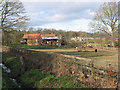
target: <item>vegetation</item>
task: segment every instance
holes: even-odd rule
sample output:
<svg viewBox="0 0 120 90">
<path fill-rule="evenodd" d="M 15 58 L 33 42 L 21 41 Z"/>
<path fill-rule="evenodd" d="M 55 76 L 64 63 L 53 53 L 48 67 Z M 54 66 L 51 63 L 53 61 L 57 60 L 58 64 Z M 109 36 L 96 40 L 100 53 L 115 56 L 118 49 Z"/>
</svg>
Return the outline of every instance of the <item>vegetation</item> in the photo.
<svg viewBox="0 0 120 90">
<path fill-rule="evenodd" d="M 74 81 L 70 78 L 66 76 L 56 77 L 52 75 L 46 74 L 41 73 L 39 69 L 34 69 L 36 70 L 33 70 L 24 74 L 21 78 L 22 78 L 22 82 L 26 85 L 30 87 L 39 88 L 82 88 L 82 86 L 80 84 L 73 82 Z"/>
<path fill-rule="evenodd" d="M 91 26 L 93 30 L 97 31 L 101 31 L 105 33 L 109 36 L 112 41 L 112 46 L 114 46 L 114 42 L 118 32 L 118 6 L 117 2 L 111 2 L 113 1 L 109 2 L 106 2 L 102 5 L 101 5 L 99 9 L 96 13 L 94 17 L 94 22 L 91 23 Z"/>
<path fill-rule="evenodd" d="M 67 31 L 52 29 L 48 29 L 44 28 L 44 29 L 37 27 L 39 28 L 29 27 L 25 27 L 29 19 L 25 12 L 25 10 L 23 4 L 18 0 L 3 0 L 1 1 L 0 2 L 0 11 L 1 15 L 0 20 L 1 25 L 0 27 L 2 30 L 2 41 L 3 45 L 6 44 L 20 44 L 21 39 L 22 41 L 22 36 L 25 34 L 37 33 L 40 34 L 50 34 L 52 33 L 62 37 L 61 41 L 63 45 L 67 45 L 67 47 L 71 46 L 70 44 L 72 36 L 73 37 L 93 37 L 93 38 L 97 37 L 102 38 L 106 38 L 111 39 L 113 45 L 113 38 L 115 39 L 117 36 L 117 32 L 118 32 L 117 28 L 118 14 L 117 5 L 115 1 L 114 3 L 112 2 L 104 3 L 104 4 L 100 6 L 99 10 L 97 11 L 94 20 L 98 23 L 92 23 L 91 25 L 93 29 L 98 30 L 103 32 L 90 33 L 84 32 Z M 87 40 L 90 41 L 92 40 Z M 26 31 L 27 30 L 29 31 Z M 115 43 L 114 44 L 115 46 Z"/>
<path fill-rule="evenodd" d="M 22 3 L 23 2 L 21 2 L 18 0 L 1 0 L 0 3 L 0 10 L 1 16 L 0 21 L 1 25 L 1 29 L 4 31 L 19 30 L 23 28 L 25 26 L 28 19 L 28 16 L 26 16 L 24 7 Z"/>
<path fill-rule="evenodd" d="M 6 66 L 10 68 L 11 71 L 10 76 L 14 78 L 16 78 L 20 72 L 19 72 L 21 67 L 21 63 L 17 58 L 16 56 L 12 56 L 8 54 L 4 54 L 3 52 L 2 57 L 2 61 Z"/>
<path fill-rule="evenodd" d="M 69 47 L 65 45 L 65 46 L 58 47 L 56 46 L 46 46 L 38 45 L 34 45 L 30 46 L 25 44 L 4 44 L 4 45 L 15 48 L 19 48 L 32 49 L 53 49 L 66 48 L 71 48 L 69 45 Z"/>
<path fill-rule="evenodd" d="M 3 84 L 3 89 L 14 88 L 18 88 L 18 85 L 14 83 L 14 82 L 10 80 L 10 77 L 18 79 L 21 82 L 22 86 L 23 86 L 27 88 L 82 88 L 82 86 L 78 83 L 73 82 L 73 79 L 69 77 L 65 76 L 57 77 L 54 76 L 49 74 L 49 72 L 47 73 L 41 73 L 39 69 L 32 69 L 32 70 L 28 72 L 22 73 L 22 75 L 18 76 L 20 70 L 19 70 L 21 63 L 19 61 L 15 56 L 10 56 L 12 55 L 6 54 L 4 52 L 3 57 L 3 62 L 7 67 L 11 69 L 11 73 L 10 74 L 3 71 L 3 81 L 2 86 Z M 18 77 L 15 77 L 16 76 Z"/>
<path fill-rule="evenodd" d="M 84 87 L 84 86 L 78 83 L 73 82 L 74 80 L 72 78 L 64 76 L 60 77 L 56 77 L 52 75 L 49 74 L 51 73 L 40 73 L 42 72 L 38 69 L 35 69 L 31 68 L 31 70 L 26 72 L 26 71 L 24 72 L 18 76 L 19 80 L 21 83 L 22 84 L 26 87 L 29 88 L 27 87 L 34 88 L 60 88 L 80 88 Z M 89 58 L 93 57 L 106 56 L 104 57 L 108 56 L 112 56 L 115 52 L 106 52 L 100 51 L 96 53 L 94 51 L 86 52 L 79 52 L 75 51 L 77 52 L 65 52 L 62 54 L 67 54 L 71 56 L 73 55 L 83 57 Z M 15 73 L 13 72 L 11 72 L 10 76 L 11 75 L 15 76 L 13 75 L 15 74 L 15 75 L 20 72 L 17 72 L 16 73 L 16 69 L 19 71 L 19 69 L 21 65 L 20 64 L 22 63 L 17 63 L 16 60 L 17 60 L 16 56 L 12 56 L 7 54 L 3 54 L 3 60 L 6 65 L 10 67 L 11 71 L 13 71 L 14 69 L 13 70 L 12 66 L 13 68 L 14 66 L 16 74 Z M 108 61 L 106 65 L 106 61 L 103 59 L 97 59 L 99 65 L 100 65 L 99 60 L 101 63 L 101 61 L 103 62 L 102 66 L 105 65 L 105 67 L 108 63 Z M 62 65 L 63 69 L 65 68 Z M 58 60 L 60 59 L 58 58 L 57 58 Z M 114 60 L 116 60 L 115 57 Z M 68 60 L 67 63 L 69 63 Z M 23 68 L 25 69 L 26 68 L 22 67 Z M 112 60 L 113 62 L 113 57 Z M 110 60 L 109 62 L 111 62 Z M 80 61 L 81 63 L 81 60 Z M 27 67 L 27 64 L 26 65 Z M 29 65 L 28 66 L 29 68 Z M 87 83 L 86 84 L 87 86 Z"/>
<path fill-rule="evenodd" d="M 18 88 L 18 85 L 11 80 L 10 81 L 10 76 L 8 75 L 9 74 L 3 71 L 2 72 L 2 89 L 5 90 L 9 90 L 11 88 Z"/>
<path fill-rule="evenodd" d="M 8 54 L 3 53 L 2 56 L 2 61 L 9 69 L 10 67 L 11 73 L 8 73 L 3 70 L 2 71 L 2 89 L 5 90 L 3 89 L 7 90 L 8 89 L 9 90 L 11 88 L 18 88 L 18 85 L 9 78 L 16 78 L 19 73 L 20 65 L 21 65 L 19 61 L 20 60 L 16 60 L 18 59 L 14 56 L 12 56 Z"/>
<path fill-rule="evenodd" d="M 2 31 L 2 43 L 16 43 L 20 42 L 21 36 L 22 35 L 20 31 L 24 29 L 26 25 L 28 20 L 29 20 L 28 16 L 27 16 L 23 5 L 22 2 L 21 2 L 18 0 L 0 0 L 0 15 L 1 13 L 0 20 L 0 28 Z M 19 37 L 20 39 L 18 39 Z"/>
<path fill-rule="evenodd" d="M 71 36 L 67 37 L 68 36 L 68 32 L 61 33 L 62 38 L 61 41 L 62 45 L 61 47 L 49 46 L 40 46 L 42 45 L 34 46 L 30 46 L 23 44 L 20 43 L 20 41 L 21 41 L 24 34 L 29 34 L 29 30 L 28 32 L 26 31 L 14 31 L 16 30 L 12 31 L 11 32 L 6 34 L 5 33 L 1 34 L 3 35 L 2 40 L 3 38 L 2 42 L 3 40 L 2 44 L 5 45 L 16 48 L 23 48 L 32 49 L 30 48 L 37 49 L 46 49 L 44 48 L 48 49 L 51 48 L 49 49 L 60 48 L 73 48 L 78 47 L 79 43 L 79 41 L 75 41 L 69 40 L 74 36 L 76 36 L 73 34 L 77 32 L 75 32 L 71 32 Z M 100 39 L 92 39 L 84 40 L 84 42 L 88 43 L 86 44 L 93 43 L 91 44 L 96 44 L 96 43 L 103 46 L 106 44 L 111 44 L 111 40 L 109 38 L 104 40 L 101 39 L 102 38 L 105 36 L 104 33 L 96 33 L 92 34 L 88 33 L 79 32 L 77 33 L 80 33 L 80 36 L 78 37 L 82 37 L 82 36 L 87 34 L 87 37 L 91 37 L 90 36 L 94 38 L 95 38 L 99 37 Z M 41 31 L 41 33 L 46 32 L 44 33 L 49 34 L 48 32 L 48 30 L 44 31 Z M 119 45 L 118 44 L 117 40 L 115 43 L 115 46 Z M 31 32 L 32 33 L 36 33 L 40 30 Z M 60 31 L 55 31 L 56 32 L 54 34 L 60 33 Z M 52 31 L 50 32 L 55 32 L 53 31 L 51 30 L 49 30 L 49 32 Z M 66 35 L 65 37 L 63 36 Z M 8 41 L 6 40 L 9 39 Z M 92 35 L 94 36 L 91 36 Z"/>
<path fill-rule="evenodd" d="M 25 15 L 25 11 L 24 7 L 21 2 L 18 1 L 20 0 L 1 0 L 0 3 L 0 11 L 1 15 L 0 20 L 1 26 L 0 24 L 0 29 L 2 29 L 2 44 L 8 46 L 15 48 L 37 49 L 47 49 L 66 48 L 71 48 L 75 47 L 80 46 L 79 42 L 71 41 L 71 38 L 74 37 L 91 37 L 95 38 L 97 37 L 101 38 L 105 38 L 107 42 L 103 41 L 101 40 L 103 39 L 95 40 L 89 39 L 84 42 L 87 43 L 97 43 L 99 46 L 100 44 L 102 45 L 111 43 L 110 41 L 112 41 L 112 44 L 114 46 L 116 45 L 117 46 L 119 45 L 118 42 L 115 42 L 115 38 L 117 37 L 117 26 L 118 16 L 117 18 L 118 11 L 117 13 L 118 10 L 116 2 L 114 3 L 108 2 L 110 3 L 104 3 L 104 4 L 100 6 L 100 8 L 96 14 L 94 19 L 96 23 L 91 24 L 93 29 L 98 30 L 101 32 L 91 33 L 81 32 L 67 31 L 51 29 L 45 29 L 37 28 L 37 30 L 34 28 L 25 28 L 25 26 L 28 20 L 27 16 Z M 14 82 L 10 80 L 10 77 L 18 79 L 25 87 L 36 88 L 81 88 L 84 87 L 79 84 L 80 83 L 73 82 L 73 78 L 65 76 L 57 77 L 48 73 L 43 73 L 38 69 L 31 69 L 31 71 L 24 71 L 21 75 L 22 69 L 22 64 L 17 58 L 17 56 L 13 56 L 9 54 L 3 53 L 2 56 L 2 61 L 7 67 L 11 69 L 11 73 L 9 74 L 3 71 L 2 76 L 3 74 L 2 83 L 3 89 L 13 88 L 17 88 L 19 86 L 14 83 Z M 63 46 L 62 47 L 48 46 L 39 46 L 41 45 L 35 46 L 30 46 L 23 44 L 20 43 L 24 34 L 32 34 L 30 33 L 46 34 L 50 34 L 52 33 L 62 37 L 61 41 Z M 115 53 L 108 52 L 110 53 L 106 52 L 100 51 L 96 53 L 94 51 L 86 52 L 79 52 L 75 51 L 77 52 L 58 52 L 56 53 L 60 53 L 73 56 L 89 58 L 103 56 L 113 56 L 111 55 Z M 109 57 L 110 58 L 114 61 L 113 58 Z M 28 31 L 25 30 L 27 29 Z M 104 60 L 103 61 L 105 64 Z"/>
<path fill-rule="evenodd" d="M 22 75 L 21 80 L 22 83 L 28 87 L 33 87 L 35 83 L 44 78 L 45 78 L 45 75 L 43 73 L 39 73 L 41 72 L 37 69 L 36 69 L 34 70 L 33 70 Z"/>
</svg>

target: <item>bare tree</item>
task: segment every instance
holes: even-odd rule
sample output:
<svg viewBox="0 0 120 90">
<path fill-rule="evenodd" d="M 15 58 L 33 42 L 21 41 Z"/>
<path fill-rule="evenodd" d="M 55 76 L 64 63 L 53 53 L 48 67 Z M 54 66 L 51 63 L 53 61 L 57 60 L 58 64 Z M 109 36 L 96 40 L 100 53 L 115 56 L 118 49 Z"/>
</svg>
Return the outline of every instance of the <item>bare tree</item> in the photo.
<svg viewBox="0 0 120 90">
<path fill-rule="evenodd" d="M 11 40 L 14 41 L 15 35 L 12 35 L 11 37 L 12 32 L 10 31 L 14 31 L 18 30 L 19 31 L 25 28 L 25 26 L 27 23 L 27 22 L 29 19 L 26 13 L 23 5 L 22 2 L 21 2 L 18 0 L 0 0 L 0 28 L 2 31 L 2 39 L 3 43 L 10 43 Z M 20 36 L 20 33 L 15 33 L 18 35 L 16 35 L 17 37 Z"/>
<path fill-rule="evenodd" d="M 21 27 L 23 28 L 26 24 L 29 19 L 28 16 L 27 16 L 23 5 L 22 2 L 21 2 L 18 0 L 0 0 L 0 16 L 1 14 L 0 19 L 0 25 L 1 23 L 0 28 L 5 31 L 18 30 L 19 29 L 20 31 Z"/>
<path fill-rule="evenodd" d="M 91 26 L 93 30 L 97 31 L 101 31 L 107 34 L 111 37 L 112 42 L 112 46 L 114 46 L 114 38 L 115 40 L 114 36 L 115 38 L 114 34 L 115 36 L 114 32 L 115 34 L 118 30 L 118 6 L 117 2 L 113 1 L 115 2 L 106 2 L 100 6 L 99 10 L 96 12 L 94 19 L 94 21 L 90 23 Z"/>
</svg>

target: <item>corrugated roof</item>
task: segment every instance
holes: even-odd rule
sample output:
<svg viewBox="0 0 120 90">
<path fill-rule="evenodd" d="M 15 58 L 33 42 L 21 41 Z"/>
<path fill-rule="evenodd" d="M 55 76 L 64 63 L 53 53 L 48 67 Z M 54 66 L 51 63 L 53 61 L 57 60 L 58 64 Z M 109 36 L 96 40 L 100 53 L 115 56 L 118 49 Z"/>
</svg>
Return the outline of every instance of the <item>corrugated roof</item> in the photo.
<svg viewBox="0 0 120 90">
<path fill-rule="evenodd" d="M 42 37 L 42 39 L 58 39 L 58 37 Z"/>
</svg>

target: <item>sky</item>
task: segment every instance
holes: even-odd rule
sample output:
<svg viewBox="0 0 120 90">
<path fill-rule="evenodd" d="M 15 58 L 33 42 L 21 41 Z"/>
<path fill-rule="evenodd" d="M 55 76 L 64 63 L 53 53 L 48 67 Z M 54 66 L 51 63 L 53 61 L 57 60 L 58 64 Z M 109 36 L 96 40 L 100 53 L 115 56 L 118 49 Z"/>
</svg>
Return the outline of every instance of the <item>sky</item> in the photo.
<svg viewBox="0 0 120 90">
<path fill-rule="evenodd" d="M 29 23 L 28 24 L 29 27 L 36 27 L 52 29 L 62 30 L 69 31 L 80 31 L 91 32 L 89 25 L 89 24 L 92 20 L 95 14 L 95 13 L 99 8 L 99 7 L 103 2 L 104 1 L 110 1 L 108 0 L 84 0 L 84 2 L 79 0 L 46 0 L 20 0 L 23 4 L 28 15 L 29 15 L 30 19 Z"/>
</svg>

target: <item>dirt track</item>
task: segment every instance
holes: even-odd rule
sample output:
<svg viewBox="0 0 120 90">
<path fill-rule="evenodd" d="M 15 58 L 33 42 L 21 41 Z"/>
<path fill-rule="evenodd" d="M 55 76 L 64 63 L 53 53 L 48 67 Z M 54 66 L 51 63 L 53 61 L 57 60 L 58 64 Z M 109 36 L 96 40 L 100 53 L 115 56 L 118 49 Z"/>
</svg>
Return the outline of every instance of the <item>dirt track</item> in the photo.
<svg viewBox="0 0 120 90">
<path fill-rule="evenodd" d="M 77 51 L 77 49 L 73 48 L 71 49 L 28 49 L 31 50 L 39 51 L 46 52 L 70 52 Z"/>
</svg>

